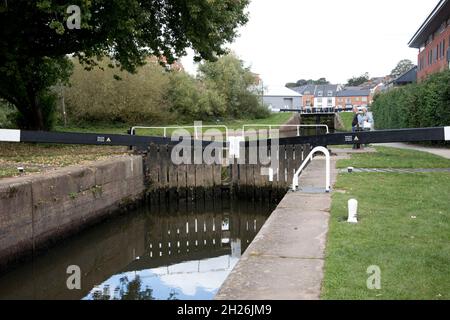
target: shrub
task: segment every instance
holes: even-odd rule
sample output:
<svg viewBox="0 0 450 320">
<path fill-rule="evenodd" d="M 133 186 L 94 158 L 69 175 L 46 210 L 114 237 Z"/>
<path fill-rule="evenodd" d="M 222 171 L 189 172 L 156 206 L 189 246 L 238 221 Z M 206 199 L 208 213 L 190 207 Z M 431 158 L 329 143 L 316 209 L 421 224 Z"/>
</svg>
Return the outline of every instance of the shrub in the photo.
<svg viewBox="0 0 450 320">
<path fill-rule="evenodd" d="M 380 129 L 410 128 L 419 127 L 429 127 L 446 126 L 450 125 L 450 70 L 445 72 L 434 74 L 422 83 L 408 85 L 404 87 L 396 88 L 385 93 L 380 94 L 375 97 L 372 105 L 372 109 L 374 113 L 376 126 Z"/>
</svg>

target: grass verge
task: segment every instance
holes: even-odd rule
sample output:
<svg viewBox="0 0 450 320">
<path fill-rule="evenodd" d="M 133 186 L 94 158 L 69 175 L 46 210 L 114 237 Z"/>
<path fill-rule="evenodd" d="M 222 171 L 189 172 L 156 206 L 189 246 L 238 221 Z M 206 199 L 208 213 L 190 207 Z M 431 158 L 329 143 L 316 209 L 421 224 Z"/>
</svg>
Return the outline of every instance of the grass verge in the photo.
<svg viewBox="0 0 450 320">
<path fill-rule="evenodd" d="M 342 191 L 333 193 L 329 231 L 326 250 L 325 273 L 322 290 L 322 299 L 450 299 L 450 244 L 449 240 L 450 228 L 450 173 L 424 173 L 410 174 L 360 173 L 358 174 L 340 174 L 334 189 Z M 428 167 L 441 167 L 440 157 L 431 161 L 427 154 L 413 151 L 414 162 L 401 156 L 397 167 Z M 360 163 L 362 156 L 373 157 L 372 163 L 379 168 L 383 163 L 390 164 L 390 160 L 383 162 L 382 158 L 397 157 L 397 152 L 389 150 L 383 150 L 389 154 L 381 154 L 355 155 L 352 164 Z M 378 266 L 381 271 L 381 290 L 369 290 L 366 285 L 370 275 L 366 270 L 371 266 Z M 358 216 L 360 222 L 356 225 L 347 224 L 347 201 L 353 198 L 359 201 Z M 348 160 L 340 160 L 339 167 L 348 166 Z"/>
<path fill-rule="evenodd" d="M 242 129 L 242 126 L 246 124 L 271 125 L 275 125 L 273 126 L 284 124 L 292 117 L 293 113 L 272 113 L 268 118 L 258 119 L 249 119 L 229 120 L 218 122 L 203 122 L 203 125 L 207 125 L 218 126 L 217 129 L 223 132 L 225 130 L 220 126 L 226 126 L 231 130 Z M 65 132 L 82 132 L 103 133 L 126 134 L 130 126 L 120 124 L 116 125 L 87 125 L 62 127 L 64 126 L 57 126 L 55 130 Z M 147 135 L 162 136 L 164 131 L 161 129 L 138 129 L 135 134 L 142 135 Z M 169 123 L 162 125 L 147 125 L 151 127 L 174 126 L 193 126 L 194 123 L 179 124 Z M 175 129 L 167 129 L 167 135 L 170 135 Z M 193 134 L 193 128 L 187 128 L 186 130 Z M 204 131 L 211 129 L 212 128 L 204 128 Z"/>
<path fill-rule="evenodd" d="M 347 132 L 351 132 L 352 130 L 352 122 L 354 115 L 354 113 L 352 112 L 342 112 L 337 114 L 340 118 L 342 121 L 344 128 L 340 129 L 343 131 Z"/>
<path fill-rule="evenodd" d="M 425 152 L 387 147 L 376 147 L 377 153 L 368 153 L 354 154 L 351 159 L 340 160 L 337 165 L 338 168 L 346 168 L 350 166 L 357 168 L 450 168 L 450 160 Z"/>
<path fill-rule="evenodd" d="M 17 166 L 23 166 L 26 173 L 39 172 L 66 166 L 85 163 L 93 161 L 105 159 L 115 155 L 119 155 L 127 153 L 126 147 L 95 146 L 69 145 L 55 145 L 41 144 L 19 143 L 0 143 L 0 178 L 9 177 L 18 175 Z"/>
</svg>

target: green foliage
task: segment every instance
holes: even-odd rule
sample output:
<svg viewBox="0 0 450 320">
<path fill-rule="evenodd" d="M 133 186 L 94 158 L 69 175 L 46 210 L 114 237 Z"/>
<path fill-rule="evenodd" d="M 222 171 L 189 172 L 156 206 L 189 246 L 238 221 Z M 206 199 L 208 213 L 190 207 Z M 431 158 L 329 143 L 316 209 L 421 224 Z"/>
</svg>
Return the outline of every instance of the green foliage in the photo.
<svg viewBox="0 0 450 320">
<path fill-rule="evenodd" d="M 50 102 L 49 89 L 60 81 L 67 80 L 70 69 L 66 55 L 71 53 L 89 69 L 96 66 L 98 57 L 108 56 L 114 61 L 113 66 L 132 72 L 144 64 L 145 58 L 151 55 L 159 57 L 164 56 L 170 64 L 176 58 L 184 55 L 187 47 L 194 48 L 196 61 L 203 59 L 214 60 L 217 56 L 225 53 L 224 45 L 234 39 L 238 27 L 246 23 L 248 18 L 244 10 L 248 6 L 249 0 L 224 0 L 220 1 L 202 0 L 179 1 L 175 0 L 160 1 L 120 0 L 73 0 L 70 4 L 79 6 L 81 10 L 81 29 L 70 29 L 65 25 L 69 16 L 66 12 L 68 4 L 58 0 L 24 0 L 2 2 L 0 10 L 0 97 L 16 106 L 22 117 L 22 124 L 25 128 L 40 129 L 48 129 L 51 122 L 46 120 L 52 108 L 45 105 Z"/>
<path fill-rule="evenodd" d="M 253 87 L 255 83 L 255 77 L 250 71 L 242 66 L 242 62 L 233 56 L 225 56 L 214 62 L 208 62 L 201 77 L 195 78 L 184 72 L 168 72 L 153 59 L 147 64 L 139 69 L 133 74 L 123 71 L 117 71 L 107 67 L 113 62 L 109 58 L 95 63 L 100 67 L 87 72 L 80 63 L 74 61 L 74 71 L 70 81 L 70 86 L 64 88 L 67 116 L 70 125 L 111 123 L 146 124 L 188 123 L 195 120 L 212 121 L 219 119 L 265 118 L 270 115 L 269 111 L 261 105 L 260 99 Z M 114 75 L 118 76 L 121 80 L 114 80 Z"/>
<path fill-rule="evenodd" d="M 401 60 L 397 65 L 391 72 L 390 76 L 394 79 L 395 79 L 402 75 L 413 68 L 414 66 L 413 62 L 412 61 L 408 59 L 403 59 L 405 60 Z"/>
<path fill-rule="evenodd" d="M 183 121 L 206 120 L 216 117 L 224 117 L 225 115 L 226 106 L 224 97 L 215 91 L 207 88 L 189 75 L 185 73 L 172 73 L 170 85 L 168 92 L 168 98 L 171 112 L 173 112 L 177 115 L 177 119 L 182 119 Z"/>
<path fill-rule="evenodd" d="M 367 72 L 360 76 L 350 78 L 348 81 L 346 85 L 349 86 L 359 86 L 363 84 L 369 80 L 369 75 Z"/>
<path fill-rule="evenodd" d="M 15 126 L 15 122 L 14 124 L 13 118 L 15 114 L 15 109 L 12 105 L 5 101 L 0 99 L 0 128 L 14 128 Z"/>
<path fill-rule="evenodd" d="M 446 126 L 450 125 L 450 70 L 432 75 L 425 81 L 419 84 L 413 84 L 391 90 L 386 93 L 379 94 L 375 97 L 372 106 L 372 110 L 374 113 L 376 126 L 380 129 L 410 128 L 423 127 L 427 127 Z"/>
<path fill-rule="evenodd" d="M 235 55 L 230 54 L 221 58 L 215 62 L 206 62 L 199 66 L 199 78 L 210 90 L 215 90 L 224 97 L 226 104 L 226 113 L 228 117 L 237 118 L 264 118 L 269 116 L 270 112 L 262 103 L 258 92 L 256 75 L 251 72 L 250 69 L 244 66 L 242 61 L 238 59 Z"/>
<path fill-rule="evenodd" d="M 161 122 L 165 118 L 169 117 L 168 106 L 165 96 L 170 86 L 170 80 L 165 70 L 156 62 L 150 62 L 133 74 L 123 71 L 114 70 L 107 67 L 111 62 L 108 58 L 98 63 L 103 70 L 97 68 L 91 71 L 84 70 L 83 66 L 76 62 L 69 87 L 64 88 L 64 93 L 69 124 L 90 123 L 145 123 L 149 124 Z M 114 75 L 118 76 L 123 80 L 114 80 Z"/>
<path fill-rule="evenodd" d="M 285 86 L 288 88 L 299 87 L 307 85 L 327 85 L 331 83 L 325 78 L 323 77 L 316 80 L 309 79 L 309 80 L 302 79 L 298 80 L 296 83 L 287 83 Z"/>
</svg>

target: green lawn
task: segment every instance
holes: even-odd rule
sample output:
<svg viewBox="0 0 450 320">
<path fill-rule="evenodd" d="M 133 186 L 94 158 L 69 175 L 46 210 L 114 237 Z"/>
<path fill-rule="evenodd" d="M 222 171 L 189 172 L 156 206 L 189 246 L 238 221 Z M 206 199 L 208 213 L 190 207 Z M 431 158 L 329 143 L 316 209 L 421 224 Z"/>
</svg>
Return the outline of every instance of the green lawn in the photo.
<svg viewBox="0 0 450 320">
<path fill-rule="evenodd" d="M 40 172 L 70 165 L 80 164 L 103 159 L 116 155 L 127 154 L 127 147 L 95 146 L 69 145 L 54 145 L 42 144 L 20 143 L 0 143 L 0 178 L 14 176 L 18 175 L 17 166 L 23 166 L 26 173 Z"/>
<path fill-rule="evenodd" d="M 386 147 L 376 147 L 377 153 L 370 153 L 354 154 L 351 159 L 339 161 L 337 167 L 340 168 L 346 168 L 350 166 L 357 168 L 450 168 L 450 160 L 429 153 L 410 150 Z"/>
<path fill-rule="evenodd" d="M 361 173 L 357 174 L 340 174 L 334 189 L 341 191 L 333 194 L 328 238 L 326 251 L 325 274 L 322 291 L 322 299 L 450 299 L 450 173 L 424 173 L 410 174 Z M 361 163 L 361 157 L 373 157 L 372 164 L 378 167 L 392 163 L 392 159 L 399 158 L 398 167 L 443 167 L 446 162 L 437 157 L 418 152 L 408 153 L 414 160 L 399 156 L 395 151 L 382 148 L 380 154 L 354 155 L 356 159 L 353 163 Z M 368 290 L 366 283 L 369 276 L 366 272 L 368 267 L 376 265 L 381 269 L 381 290 Z M 353 198 L 359 201 L 358 213 L 359 223 L 355 225 L 347 224 L 347 201 Z M 346 167 L 352 161 L 340 160 L 339 167 Z"/>
<path fill-rule="evenodd" d="M 244 124 L 263 124 L 274 125 L 274 126 L 286 123 L 292 116 L 292 113 L 272 113 L 269 118 L 259 119 L 228 120 L 221 122 L 203 122 L 203 125 L 218 125 L 217 129 L 224 131 L 224 128 L 219 126 L 226 126 L 231 130 L 241 129 Z M 72 132 L 81 132 L 104 133 L 126 134 L 130 126 L 124 125 L 86 125 L 82 126 L 70 126 L 66 127 L 60 126 L 55 127 L 57 131 Z M 163 129 L 137 129 L 135 134 L 142 135 L 152 135 L 163 136 Z M 163 125 L 147 125 L 152 127 L 173 126 L 181 126 L 179 125 L 193 126 L 195 123 L 179 124 L 168 123 Z M 174 129 L 168 129 L 167 133 L 169 136 Z M 191 128 L 185 129 L 192 133 L 194 130 Z M 210 129 L 211 128 L 204 128 L 203 131 Z M 141 126 L 147 126 L 146 124 Z"/>
<path fill-rule="evenodd" d="M 341 112 L 343 113 L 338 113 L 338 115 L 341 119 L 344 125 L 344 127 L 343 131 L 347 132 L 351 132 L 352 130 L 352 121 L 354 116 L 353 112 Z"/>
</svg>

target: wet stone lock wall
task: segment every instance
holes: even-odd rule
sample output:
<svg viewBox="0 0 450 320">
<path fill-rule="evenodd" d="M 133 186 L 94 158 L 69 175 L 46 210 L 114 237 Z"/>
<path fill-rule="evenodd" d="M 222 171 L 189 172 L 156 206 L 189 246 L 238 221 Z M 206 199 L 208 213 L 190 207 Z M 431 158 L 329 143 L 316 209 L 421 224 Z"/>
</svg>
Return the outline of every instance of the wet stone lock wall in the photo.
<svg viewBox="0 0 450 320">
<path fill-rule="evenodd" d="M 0 270 L 12 263 L 33 255 L 60 239 L 76 233 L 82 229 L 130 206 L 134 206 L 144 200 L 158 206 L 183 202 L 192 203 L 215 199 L 241 199 L 270 202 L 281 200 L 291 184 L 293 176 L 310 150 L 310 145 L 285 145 L 273 150 L 267 147 L 258 152 L 271 156 L 272 162 L 276 164 L 273 176 L 269 177 L 268 168 L 258 162 L 250 164 L 255 151 L 249 149 L 241 150 L 241 158 L 228 161 L 225 149 L 219 163 L 207 164 L 203 161 L 198 164 L 194 163 L 194 151 L 190 164 L 175 164 L 171 157 L 174 145 L 151 145 L 144 151 L 136 151 L 137 155 L 117 157 L 90 165 L 69 167 L 44 174 L 2 179 L 0 183 Z"/>
</svg>

